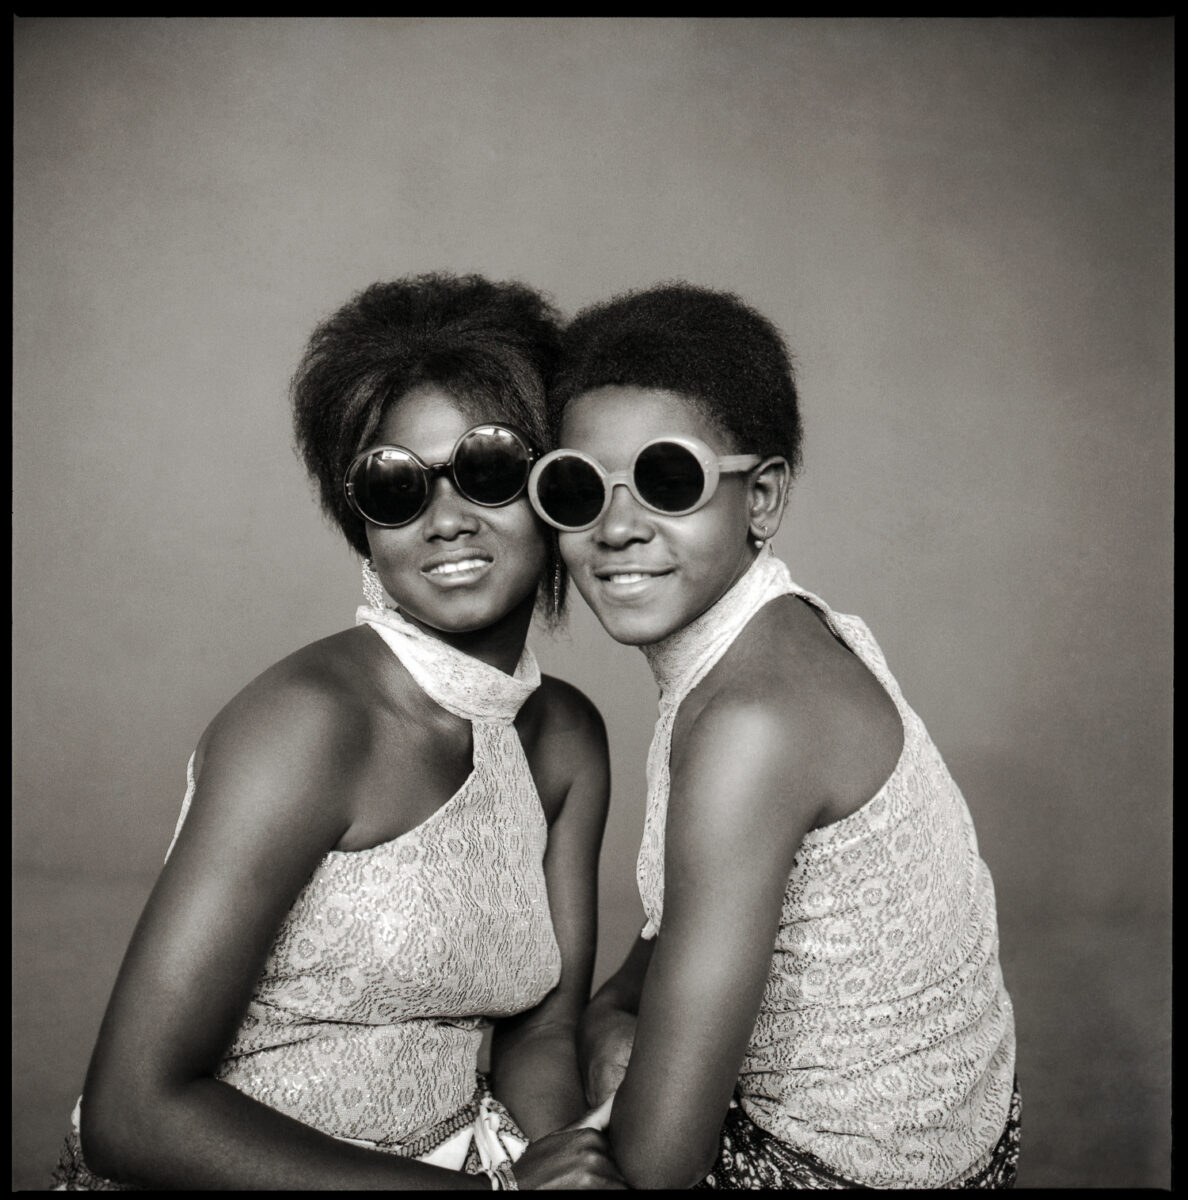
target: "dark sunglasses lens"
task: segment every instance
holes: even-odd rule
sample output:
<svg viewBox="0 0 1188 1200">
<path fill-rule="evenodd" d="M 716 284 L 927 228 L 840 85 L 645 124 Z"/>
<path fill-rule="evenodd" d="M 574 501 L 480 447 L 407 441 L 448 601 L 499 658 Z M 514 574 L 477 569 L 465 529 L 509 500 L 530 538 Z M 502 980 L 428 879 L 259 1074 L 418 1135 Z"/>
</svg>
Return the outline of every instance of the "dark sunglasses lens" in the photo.
<svg viewBox="0 0 1188 1200">
<path fill-rule="evenodd" d="M 505 429 L 491 427 L 468 433 L 457 447 L 453 459 L 453 474 L 458 487 L 467 498 L 481 505 L 493 506 L 509 503 L 521 493 L 526 484 L 531 464 L 526 447 L 516 435 Z"/>
<path fill-rule="evenodd" d="M 424 472 L 417 462 L 404 455 L 380 450 L 366 457 L 356 466 L 350 477 L 356 504 L 367 519 L 384 526 L 397 526 L 413 520 L 423 508 L 427 497 L 427 483 Z"/>
<path fill-rule="evenodd" d="M 644 501 L 661 512 L 680 513 L 693 508 L 701 498 L 705 483 L 705 477 L 701 465 L 693 453 L 681 445 L 670 442 L 660 442 L 645 448 L 636 459 L 634 474 L 635 487 Z"/>
<path fill-rule="evenodd" d="M 536 493 L 539 504 L 548 517 L 562 526 L 575 529 L 589 525 L 596 520 L 602 508 L 605 494 L 605 487 L 601 476 L 591 464 L 577 457 L 563 456 L 549 461 L 537 481 Z"/>
</svg>

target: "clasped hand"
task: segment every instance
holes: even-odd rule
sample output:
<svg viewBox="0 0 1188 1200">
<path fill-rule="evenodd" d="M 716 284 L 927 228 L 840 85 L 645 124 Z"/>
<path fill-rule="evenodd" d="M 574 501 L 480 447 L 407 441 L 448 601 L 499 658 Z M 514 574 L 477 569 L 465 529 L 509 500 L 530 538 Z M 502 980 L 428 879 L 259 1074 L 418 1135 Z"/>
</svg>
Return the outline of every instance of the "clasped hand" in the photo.
<svg viewBox="0 0 1188 1200">
<path fill-rule="evenodd" d="M 530 1144 L 515 1165 L 515 1173 L 521 1189 L 626 1189 L 627 1185 L 612 1158 L 606 1132 L 616 1091 L 624 1076 L 633 1046 L 636 1018 L 619 1010 L 612 1010 L 598 1015 L 584 1069 L 584 1086 L 591 1109 L 576 1121 Z"/>
<path fill-rule="evenodd" d="M 515 1176 L 522 1190 L 600 1189 L 625 1190 L 627 1186 L 612 1159 L 605 1131 L 614 1095 L 576 1121 L 531 1143 L 515 1164 Z"/>
</svg>

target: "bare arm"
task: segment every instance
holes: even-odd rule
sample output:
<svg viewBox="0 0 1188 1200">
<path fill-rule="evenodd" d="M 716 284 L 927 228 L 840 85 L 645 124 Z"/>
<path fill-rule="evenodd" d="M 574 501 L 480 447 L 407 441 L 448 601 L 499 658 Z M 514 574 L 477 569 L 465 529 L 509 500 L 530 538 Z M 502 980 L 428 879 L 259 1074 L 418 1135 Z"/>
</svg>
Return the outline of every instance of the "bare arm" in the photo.
<svg viewBox="0 0 1188 1200">
<path fill-rule="evenodd" d="M 492 1065 L 495 1091 L 533 1140 L 576 1119 L 587 1110 L 577 1064 L 576 1031 L 590 989 L 597 930 L 598 862 L 609 797 L 609 766 L 605 732 L 601 718 L 585 696 L 552 680 L 548 731 L 537 774 L 542 792 L 556 792 L 562 800 L 552 817 L 544 866 L 553 924 L 561 954 L 561 981 L 535 1009 L 498 1023 L 492 1043 Z"/>
<path fill-rule="evenodd" d="M 665 902 L 662 926 L 650 956 L 638 1002 L 638 1022 L 630 1062 L 614 1102 L 608 1131 L 613 1154 L 631 1187 L 690 1187 L 714 1164 L 720 1132 L 764 990 L 788 876 L 797 848 L 820 808 L 811 787 L 790 789 L 788 730 L 759 706 L 709 705 L 673 756 L 665 852 Z M 630 976 L 615 985 L 621 996 L 631 992 Z"/>
</svg>

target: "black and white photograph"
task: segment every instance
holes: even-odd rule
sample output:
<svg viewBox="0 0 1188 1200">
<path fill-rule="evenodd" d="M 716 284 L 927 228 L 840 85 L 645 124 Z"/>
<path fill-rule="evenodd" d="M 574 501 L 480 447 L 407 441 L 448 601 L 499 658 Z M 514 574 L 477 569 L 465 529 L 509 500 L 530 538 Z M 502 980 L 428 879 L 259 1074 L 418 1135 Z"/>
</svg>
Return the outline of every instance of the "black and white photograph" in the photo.
<svg viewBox="0 0 1188 1200">
<path fill-rule="evenodd" d="M 1172 1189 L 1171 1009 L 1174 480 L 1174 17 L 14 17 L 12 526 L 13 1190 Z"/>
</svg>

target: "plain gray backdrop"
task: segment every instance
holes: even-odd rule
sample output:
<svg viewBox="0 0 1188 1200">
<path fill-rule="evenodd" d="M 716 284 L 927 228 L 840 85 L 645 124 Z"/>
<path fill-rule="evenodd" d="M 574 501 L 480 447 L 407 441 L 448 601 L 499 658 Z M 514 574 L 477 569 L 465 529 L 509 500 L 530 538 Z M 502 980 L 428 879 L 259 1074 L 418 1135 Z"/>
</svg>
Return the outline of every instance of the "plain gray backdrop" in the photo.
<svg viewBox="0 0 1188 1200">
<path fill-rule="evenodd" d="M 867 621 L 964 790 L 997 888 L 1004 973 L 1016 1005 L 1024 1121 L 1020 1187 L 1169 1185 L 1172 602 L 1173 23 L 1170 19 L 36 18 L 15 20 L 13 534 L 14 1188 L 45 1186 L 122 953 L 168 843 L 184 788 L 186 759 L 208 721 L 248 680 L 294 648 L 350 625 L 360 596 L 356 558 L 320 516 L 292 448 L 286 384 L 312 326 L 369 282 L 425 270 L 475 271 L 542 287 L 566 313 L 625 289 L 674 278 L 734 290 L 777 322 L 798 360 L 806 430 L 805 465 L 776 544 L 798 582 Z M 576 596 L 567 633 L 532 638 L 543 667 L 585 689 L 606 717 L 614 760 L 614 794 L 602 861 L 599 982 L 631 943 L 641 918 L 633 877 L 656 692 L 639 651 L 610 643 Z"/>
</svg>

